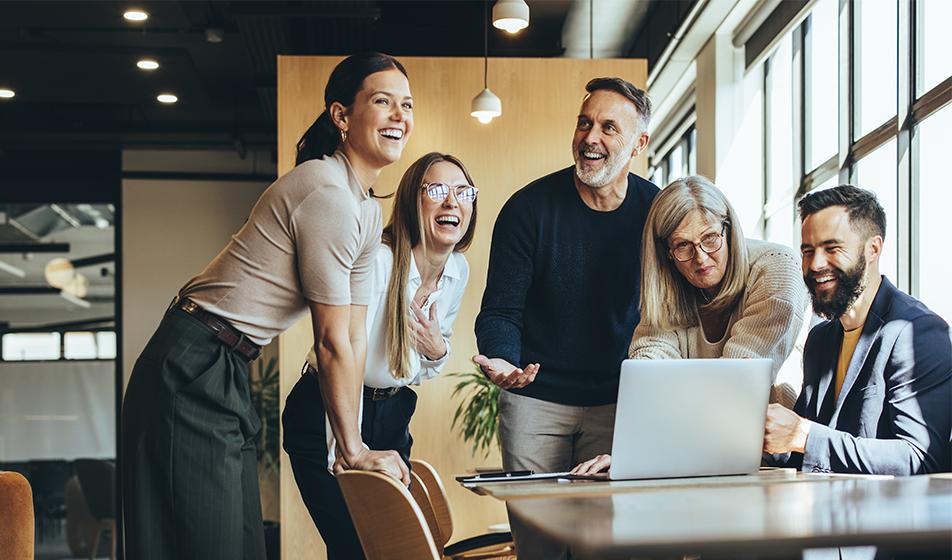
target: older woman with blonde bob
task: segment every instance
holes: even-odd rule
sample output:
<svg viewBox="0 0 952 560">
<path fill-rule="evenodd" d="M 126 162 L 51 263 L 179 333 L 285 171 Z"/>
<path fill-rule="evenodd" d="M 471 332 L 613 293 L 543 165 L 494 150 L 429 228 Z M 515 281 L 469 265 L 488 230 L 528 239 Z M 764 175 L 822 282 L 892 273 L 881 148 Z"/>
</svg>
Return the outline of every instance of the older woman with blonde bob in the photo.
<svg viewBox="0 0 952 560">
<path fill-rule="evenodd" d="M 722 192 L 703 176 L 690 176 L 673 181 L 656 198 L 646 220 L 642 250 L 641 321 L 635 331 L 628 356 L 635 359 L 726 358 L 772 358 L 774 377 L 793 349 L 805 315 L 807 293 L 801 277 L 799 258 L 791 248 L 759 240 L 745 239 L 736 213 Z M 601 455 L 577 466 L 573 473 L 595 473 L 610 467 L 610 455 Z"/>
</svg>

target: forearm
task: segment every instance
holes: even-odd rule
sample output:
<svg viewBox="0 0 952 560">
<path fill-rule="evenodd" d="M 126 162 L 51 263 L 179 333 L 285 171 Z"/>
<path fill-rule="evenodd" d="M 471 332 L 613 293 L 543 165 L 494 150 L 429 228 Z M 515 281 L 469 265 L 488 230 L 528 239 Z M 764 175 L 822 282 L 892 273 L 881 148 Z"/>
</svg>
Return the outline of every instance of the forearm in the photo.
<svg viewBox="0 0 952 560">
<path fill-rule="evenodd" d="M 492 358 L 500 358 L 518 366 L 521 361 L 521 342 L 522 334 L 521 321 L 518 323 L 493 310 L 484 308 L 477 318 L 475 331 L 477 339 L 477 346 L 480 353 Z"/>
<path fill-rule="evenodd" d="M 920 474 L 933 471 L 927 465 L 933 461 L 928 461 L 924 452 L 906 439 L 884 439 L 862 438 L 818 424 L 814 424 L 806 443 L 803 459 L 803 471 L 810 471 L 861 474 L 887 474 L 901 476 Z"/>
<path fill-rule="evenodd" d="M 362 440 L 359 429 L 358 414 L 363 377 L 352 345 L 349 340 L 334 344 L 318 343 L 315 348 L 319 369 L 318 378 L 325 410 L 340 453 L 347 460 L 362 451 Z"/>
<path fill-rule="evenodd" d="M 641 324 L 636 327 L 629 349 L 628 357 L 632 359 L 682 359 L 683 354 L 679 346 L 678 336 L 675 331 L 667 331 L 654 327 L 649 327 Z"/>
</svg>

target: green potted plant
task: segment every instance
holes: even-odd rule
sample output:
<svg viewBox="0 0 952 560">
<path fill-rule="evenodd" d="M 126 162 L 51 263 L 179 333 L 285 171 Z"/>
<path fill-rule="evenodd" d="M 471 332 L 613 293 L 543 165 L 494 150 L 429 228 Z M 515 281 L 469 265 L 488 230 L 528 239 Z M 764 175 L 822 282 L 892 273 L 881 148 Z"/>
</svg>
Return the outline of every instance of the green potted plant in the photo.
<svg viewBox="0 0 952 560">
<path fill-rule="evenodd" d="M 469 373 L 463 372 L 449 374 L 449 376 L 461 379 L 456 385 L 452 394 L 453 399 L 459 395 L 462 399 L 455 412 L 451 428 L 458 428 L 463 440 L 472 444 L 472 455 L 482 452 L 483 458 L 488 457 L 493 449 L 500 449 L 498 426 L 498 397 L 500 389 L 483 374 L 479 367 L 475 365 L 475 370 Z"/>
<path fill-rule="evenodd" d="M 277 358 L 272 356 L 261 356 L 252 366 L 249 378 L 249 389 L 251 402 L 261 421 L 261 428 L 257 440 L 258 471 L 259 485 L 261 494 L 267 557 L 270 559 L 279 558 L 279 514 L 280 454 L 280 413 L 279 409 L 280 397 L 279 391 L 280 375 L 277 365 Z"/>
</svg>

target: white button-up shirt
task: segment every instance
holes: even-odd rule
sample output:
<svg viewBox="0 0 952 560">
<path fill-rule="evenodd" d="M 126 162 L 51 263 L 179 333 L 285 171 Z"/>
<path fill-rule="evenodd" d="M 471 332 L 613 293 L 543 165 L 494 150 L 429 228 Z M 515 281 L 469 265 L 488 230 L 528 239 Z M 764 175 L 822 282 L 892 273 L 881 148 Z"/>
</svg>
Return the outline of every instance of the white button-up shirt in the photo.
<svg viewBox="0 0 952 560">
<path fill-rule="evenodd" d="M 458 313 L 469 275 L 468 263 L 462 254 L 455 252 L 451 254 L 437 283 L 437 289 L 431 293 L 422 308 L 427 318 L 433 304 L 437 304 L 437 317 L 447 350 L 444 356 L 431 360 L 421 355 L 411 346 L 410 351 L 411 375 L 405 379 L 395 379 L 390 371 L 386 337 L 386 306 L 387 290 L 393 269 L 393 252 L 387 245 L 381 243 L 374 257 L 372 290 L 366 317 L 368 338 L 364 382 L 365 386 L 379 388 L 399 387 L 413 384 L 418 385 L 424 380 L 438 376 L 449 357 L 453 323 Z M 422 281 L 412 253 L 406 294 L 407 302 L 412 301 Z M 336 444 L 329 422 L 325 417 L 328 451 L 328 468 L 333 472 Z M 313 347 L 306 357 L 311 366 L 317 369 L 316 355 Z M 362 418 L 362 398 L 358 420 L 358 426 Z"/>
</svg>

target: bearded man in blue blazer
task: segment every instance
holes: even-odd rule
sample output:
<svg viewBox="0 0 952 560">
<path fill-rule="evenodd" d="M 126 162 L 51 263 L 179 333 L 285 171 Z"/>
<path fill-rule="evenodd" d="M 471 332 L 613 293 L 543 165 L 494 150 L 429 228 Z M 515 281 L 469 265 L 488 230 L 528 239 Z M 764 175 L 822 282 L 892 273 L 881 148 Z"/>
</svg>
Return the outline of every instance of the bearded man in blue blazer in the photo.
<svg viewBox="0 0 952 560">
<path fill-rule="evenodd" d="M 803 228 L 801 249 L 804 280 L 812 296 L 814 312 L 828 320 L 813 327 L 805 344 L 803 360 L 804 373 L 803 388 L 792 412 L 779 405 L 769 406 L 763 450 L 773 456 L 774 462 L 814 472 L 909 475 L 952 470 L 952 338 L 948 324 L 918 300 L 900 291 L 878 272 L 886 230 L 885 213 L 872 192 L 846 185 L 810 194 L 798 203 Z"/>
</svg>

